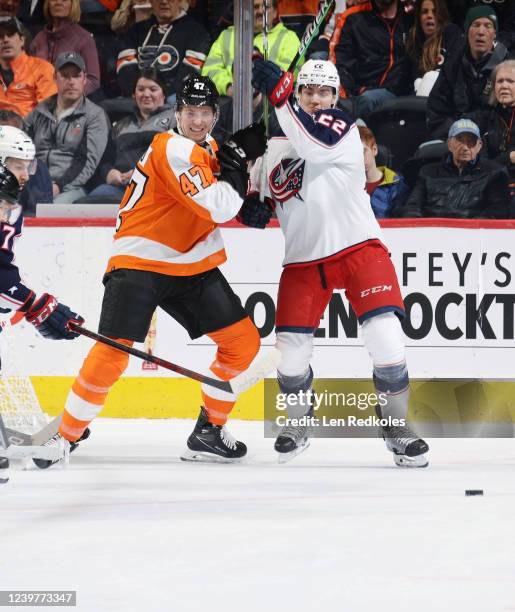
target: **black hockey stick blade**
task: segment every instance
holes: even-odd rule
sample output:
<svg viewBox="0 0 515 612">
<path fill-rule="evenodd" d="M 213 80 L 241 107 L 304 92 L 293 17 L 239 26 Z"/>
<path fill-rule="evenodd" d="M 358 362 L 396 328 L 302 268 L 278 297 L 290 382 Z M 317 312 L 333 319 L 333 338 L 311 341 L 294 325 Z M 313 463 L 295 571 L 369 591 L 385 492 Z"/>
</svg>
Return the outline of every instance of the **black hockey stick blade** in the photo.
<svg viewBox="0 0 515 612">
<path fill-rule="evenodd" d="M 255 385 L 268 373 L 277 367 L 281 354 L 275 349 L 253 363 L 248 369 L 229 381 L 218 380 L 196 372 L 153 355 L 125 345 L 103 335 L 94 332 L 74 323 L 70 323 L 68 327 L 77 333 L 148 362 L 152 362 L 162 367 L 197 381 L 227 392 L 237 394 Z"/>
</svg>

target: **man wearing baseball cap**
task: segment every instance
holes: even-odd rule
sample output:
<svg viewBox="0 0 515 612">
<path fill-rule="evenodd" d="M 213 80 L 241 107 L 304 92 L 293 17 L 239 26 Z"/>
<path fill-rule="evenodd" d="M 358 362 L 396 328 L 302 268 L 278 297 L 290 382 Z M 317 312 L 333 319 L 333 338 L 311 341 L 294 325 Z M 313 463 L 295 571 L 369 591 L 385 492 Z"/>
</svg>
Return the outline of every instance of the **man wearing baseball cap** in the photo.
<svg viewBox="0 0 515 612">
<path fill-rule="evenodd" d="M 508 175 L 505 168 L 487 159 L 481 159 L 479 154 L 483 145 L 478 125 L 465 117 L 451 124 L 447 138 L 448 155 L 440 162 L 425 165 L 421 169 L 414 188 L 400 216 L 405 217 L 487 218 L 509 218 L 509 204 Z"/>
<path fill-rule="evenodd" d="M 53 183 L 54 203 L 72 203 L 87 194 L 86 185 L 94 174 L 107 145 L 110 125 L 104 110 L 85 97 L 86 69 L 84 59 L 77 52 L 63 52 L 57 56 L 55 63 L 55 78 L 57 86 L 57 93 L 40 103 L 26 118 L 26 127 L 36 146 L 36 156 L 47 163 Z"/>
<path fill-rule="evenodd" d="M 57 56 L 54 67 L 56 71 L 61 70 L 64 66 L 69 65 L 75 66 L 81 72 L 85 72 L 86 70 L 85 62 L 81 55 L 74 51 L 70 51 L 61 53 Z"/>
<path fill-rule="evenodd" d="M 514 52 L 509 52 L 505 46 L 496 40 L 498 25 L 497 15 L 492 7 L 482 5 L 473 7 L 466 14 L 464 25 L 466 43 L 463 50 L 448 58 L 442 67 L 438 78 L 428 98 L 427 111 L 428 128 L 433 138 L 445 139 L 451 123 L 460 117 L 488 108 L 488 100 L 492 87 L 490 76 L 494 67 L 501 62 L 515 56 Z"/>
<path fill-rule="evenodd" d="M 5 16 L 0 18 L 0 109 L 15 111 L 24 117 L 41 101 L 55 93 L 54 70 L 50 63 L 36 57 L 28 56 L 24 51 L 25 38 L 22 25 L 16 17 Z"/>
</svg>

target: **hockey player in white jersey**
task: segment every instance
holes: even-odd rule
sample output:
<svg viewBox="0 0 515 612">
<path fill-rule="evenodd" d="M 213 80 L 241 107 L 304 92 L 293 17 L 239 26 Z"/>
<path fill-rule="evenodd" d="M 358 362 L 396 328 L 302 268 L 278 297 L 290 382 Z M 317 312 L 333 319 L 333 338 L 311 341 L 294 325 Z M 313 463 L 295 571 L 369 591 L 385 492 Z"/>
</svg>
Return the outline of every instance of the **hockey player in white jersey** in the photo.
<svg viewBox="0 0 515 612">
<path fill-rule="evenodd" d="M 13 262 L 15 241 L 21 235 L 23 223 L 23 211 L 18 202 L 19 193 L 35 167 L 35 148 L 31 139 L 20 129 L 10 126 L 0 126 L 0 313 L 18 313 L 24 316 L 26 320 L 33 324 L 42 336 L 49 339 L 72 339 L 78 337 L 77 333 L 71 331 L 67 326 L 70 321 L 80 323 L 85 320 L 63 304 L 59 303 L 55 297 L 47 293 L 37 297 L 34 291 L 22 282 L 18 268 Z M 38 467 L 44 467 L 52 462 L 36 459 L 34 461 Z M 8 467 L 8 461 L 0 458 L 0 469 Z"/>
<path fill-rule="evenodd" d="M 409 383 L 403 334 L 399 318 L 404 316 L 404 307 L 395 271 L 365 190 L 366 179 L 360 137 L 352 118 L 336 106 L 339 78 L 336 68 L 330 61 L 307 60 L 299 73 L 295 90 L 292 74 L 284 72 L 271 62 L 259 58 L 254 61 L 253 86 L 270 98 L 285 137 L 271 138 L 265 159 L 267 184 L 260 186 L 261 168 L 257 163 L 252 174 L 253 189 L 271 199 L 285 238 L 285 259 L 279 287 L 276 321 L 277 347 L 283 355 L 277 372 L 281 392 L 299 394 L 312 389 L 313 373 L 310 364 L 313 347 L 313 336 L 334 289 L 343 288 L 359 320 L 364 343 L 372 359 L 374 381 L 377 392 L 386 395 L 386 405 L 375 408 L 380 418 L 405 419 L 408 407 Z M 381 431 L 397 466 L 426 467 L 428 445 L 407 427 L 389 426 Z M 283 461 L 304 450 L 309 444 L 310 428 L 288 425 L 281 430 L 274 446 Z M 247 199 L 240 213 L 242 222 L 255 227 L 263 227 L 272 214 L 269 205 L 255 196 Z M 299 403 L 288 407 L 288 416 L 293 419 L 313 414 L 313 408 Z"/>
</svg>

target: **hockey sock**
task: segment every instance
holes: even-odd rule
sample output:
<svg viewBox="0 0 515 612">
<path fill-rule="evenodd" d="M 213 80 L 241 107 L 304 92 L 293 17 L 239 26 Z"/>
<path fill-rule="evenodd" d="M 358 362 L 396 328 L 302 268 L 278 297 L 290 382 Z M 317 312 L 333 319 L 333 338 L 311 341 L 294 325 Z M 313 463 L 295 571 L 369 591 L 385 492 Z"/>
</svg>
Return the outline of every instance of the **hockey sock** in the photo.
<svg viewBox="0 0 515 612">
<path fill-rule="evenodd" d="M 378 366 L 374 366 L 374 372 L 373 377 L 376 390 L 383 400 L 378 407 L 378 412 L 382 416 L 402 419 L 406 418 L 408 410 L 409 388 L 409 379 L 406 362 L 405 360 L 398 363 Z"/>
<path fill-rule="evenodd" d="M 102 409 L 110 389 L 123 373 L 128 365 L 129 355 L 121 352 L 104 344 L 97 342 L 89 352 L 67 398 L 59 432 L 64 437 L 70 441 L 76 441 L 81 435 L 91 420 L 97 416 Z M 131 347 L 133 342 L 129 340 L 117 339 L 117 341 Z"/>
<path fill-rule="evenodd" d="M 289 418 L 299 418 L 307 414 L 311 408 L 311 399 L 310 395 L 313 379 L 313 371 L 310 365 L 308 370 L 303 374 L 296 376 L 287 376 L 278 371 L 278 383 L 282 393 L 286 395 L 287 410 Z M 290 405 L 288 402 L 288 396 L 292 394 L 296 396 L 294 404 Z"/>
<path fill-rule="evenodd" d="M 210 368 L 214 375 L 222 380 L 229 380 L 248 368 L 259 350 L 260 344 L 260 338 L 257 329 L 249 317 L 247 317 L 225 328 L 207 334 L 218 346 L 215 359 Z M 208 415 L 209 422 L 224 426 L 237 398 L 234 394 L 219 390 L 207 385 L 203 384 L 201 389 L 202 401 Z"/>
</svg>

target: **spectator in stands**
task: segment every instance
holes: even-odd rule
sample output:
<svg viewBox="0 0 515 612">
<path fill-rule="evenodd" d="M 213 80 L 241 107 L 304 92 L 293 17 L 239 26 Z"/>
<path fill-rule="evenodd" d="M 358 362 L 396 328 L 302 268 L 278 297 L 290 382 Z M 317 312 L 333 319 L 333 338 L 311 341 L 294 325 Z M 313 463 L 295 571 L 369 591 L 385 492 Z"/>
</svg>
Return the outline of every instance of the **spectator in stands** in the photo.
<svg viewBox="0 0 515 612">
<path fill-rule="evenodd" d="M 92 35 L 78 24 L 81 16 L 80 4 L 79 0 L 45 0 L 43 10 L 47 24 L 42 31 L 37 34 L 31 44 L 31 53 L 54 64 L 58 55 L 64 52 L 74 51 L 84 59 L 86 67 L 86 95 L 90 94 L 100 86 L 100 73 L 99 60 L 96 45 Z"/>
<path fill-rule="evenodd" d="M 29 178 L 23 187 L 20 195 L 19 202 L 23 209 L 25 215 L 31 216 L 35 214 L 37 203 L 53 203 L 52 181 L 47 167 L 42 161 L 37 160 L 35 171 Z M 5 125 L 14 127 L 23 130 L 24 126 L 22 117 L 13 111 L 7 110 L 0 110 L 0 126 Z"/>
<path fill-rule="evenodd" d="M 85 64 L 83 58 L 75 52 L 66 52 L 57 57 L 55 65 L 55 76 L 57 84 L 57 94 L 40 103 L 26 119 L 26 127 L 36 146 L 36 156 L 47 164 L 53 183 L 54 203 L 72 203 L 86 194 L 86 184 L 95 172 L 105 150 L 110 126 L 105 112 L 84 96 L 86 83 Z"/>
<path fill-rule="evenodd" d="M 0 16 L 4 16 L 15 17 L 17 16 L 20 9 L 21 0 L 0 0 Z"/>
<path fill-rule="evenodd" d="M 405 45 L 412 19 L 404 11 L 399 0 L 372 0 L 371 4 L 358 4 L 343 13 L 333 36 L 334 55 L 341 82 L 340 94 L 344 98 L 351 98 L 353 108 L 347 107 L 353 115 L 366 121 L 370 113 L 383 102 L 396 96 L 410 93 L 412 88 L 405 78 Z"/>
<path fill-rule="evenodd" d="M 31 4 L 31 2 L 21 2 L 21 0 L 0 0 L 0 17 L 16 17 L 21 24 L 22 34 L 25 39 L 25 50 L 27 50 L 31 42 L 34 29 L 33 25 L 30 21 L 30 15 L 27 10 Z M 26 22 L 27 18 L 29 18 L 29 23 Z"/>
<path fill-rule="evenodd" d="M 120 6 L 111 19 L 111 29 L 118 34 L 125 34 L 133 24 L 150 18 L 152 14 L 152 8 L 149 0 L 123 0 Z"/>
<path fill-rule="evenodd" d="M 220 94 L 232 97 L 233 91 L 233 70 L 235 41 L 235 34 L 234 25 L 224 30 L 213 44 L 210 50 L 202 69 L 202 75 L 207 76 L 214 82 Z M 269 60 L 280 66 L 283 70 L 287 70 L 299 48 L 300 42 L 296 34 L 277 20 L 277 0 L 269 0 L 269 6 L 267 14 L 267 19 L 269 26 L 268 38 Z M 254 47 L 263 52 L 263 0 L 254 0 Z"/>
<path fill-rule="evenodd" d="M 453 0 L 448 2 L 448 7 L 451 14 L 452 21 L 463 28 L 466 14 L 469 9 L 481 5 L 488 5 L 488 7 L 495 10 L 500 24 L 497 39 L 504 44 L 507 48 L 511 50 L 515 43 L 515 2 L 512 0 L 486 0 Z"/>
<path fill-rule="evenodd" d="M 319 0 L 278 0 L 277 4 L 278 14 L 281 21 L 288 28 L 296 33 L 299 38 L 302 37 L 307 25 L 312 22 L 318 11 L 319 5 Z"/>
<path fill-rule="evenodd" d="M 441 67 L 448 57 L 460 51 L 463 44 L 463 34 L 460 28 L 454 24 L 449 22 L 449 14 L 445 0 L 421 0 L 415 6 L 415 21 L 410 30 L 407 45 L 407 59 L 408 79 L 413 83 L 416 94 L 422 96 L 427 96 L 435 82 Z"/>
<path fill-rule="evenodd" d="M 479 6 L 469 9 L 465 21 L 465 29 L 467 42 L 461 53 L 456 54 L 443 65 L 435 84 L 429 95 L 427 109 L 428 128 L 434 138 L 445 138 L 451 124 L 460 117 L 488 108 L 488 99 L 491 89 L 491 73 L 494 67 L 502 61 L 509 58 L 509 54 L 504 44 L 496 42 L 497 16 L 491 7 Z"/>
<path fill-rule="evenodd" d="M 328 60 L 330 43 L 333 37 L 337 23 L 342 17 L 345 10 L 353 6 L 370 2 L 370 0 L 335 0 L 334 11 L 329 13 L 329 19 L 326 19 L 324 29 L 319 34 L 318 38 L 311 43 L 306 53 L 306 59 L 315 59 Z M 334 64 L 334 48 L 331 60 Z M 342 29 L 340 23 L 339 29 Z"/>
<path fill-rule="evenodd" d="M 92 13 L 109 12 L 114 13 L 117 9 L 120 3 L 120 0 L 80 0 L 81 7 L 82 13 Z"/>
<path fill-rule="evenodd" d="M 24 26 L 28 28 L 32 34 L 34 34 L 41 29 L 41 25 L 44 21 L 43 12 L 43 4 L 44 0 L 33 0 L 21 3 L 20 0 L 0 0 L 0 15 L 9 14 L 3 12 L 3 6 L 17 4 L 18 8 L 9 16 L 17 16 Z"/>
<path fill-rule="evenodd" d="M 204 27 L 193 20 L 183 9 L 180 0 L 151 0 L 153 15 L 150 19 L 136 23 L 129 29 L 126 38 L 126 47 L 118 56 L 117 70 L 119 86 L 124 96 L 132 95 L 139 70 L 154 67 L 158 69 L 167 88 L 168 103 L 173 104 L 178 86 L 188 74 L 200 72 L 210 47 L 210 38 Z"/>
<path fill-rule="evenodd" d="M 491 160 L 479 158 L 482 145 L 479 127 L 469 119 L 462 118 L 453 123 L 450 128 L 447 141 L 449 152 L 443 161 L 426 165 L 422 167 L 413 190 L 404 208 L 399 212 L 399 216 L 406 217 L 488 218 L 509 218 L 508 176 L 506 170 Z"/>
<path fill-rule="evenodd" d="M 56 89 L 54 78 L 54 70 L 51 64 L 42 59 L 29 56 L 24 51 L 25 38 L 22 32 L 22 25 L 16 17 L 0 17 L 0 109 L 12 110 L 24 116 L 28 114 L 38 103 L 54 93 Z"/>
<path fill-rule="evenodd" d="M 99 170 L 103 183 L 97 187 L 85 198 L 81 198 L 80 202 L 119 203 L 128 184 L 137 161 L 141 158 L 151 143 L 156 134 L 173 128 L 176 124 L 174 109 L 166 103 L 165 88 L 156 69 L 148 69 L 141 72 L 137 80 L 133 96 L 137 107 L 134 113 L 117 122 L 113 127 L 109 144 Z"/>
<path fill-rule="evenodd" d="M 485 154 L 506 168 L 510 177 L 511 216 L 515 218 L 515 60 L 507 60 L 497 65 L 492 72 L 493 89 L 490 98 L 491 110 L 483 112 L 479 119 L 480 130 L 484 133 Z"/>
<path fill-rule="evenodd" d="M 366 178 L 366 190 L 370 197 L 371 205 L 376 218 L 382 218 L 394 216 L 397 210 L 403 207 L 409 194 L 409 188 L 404 178 L 393 170 L 385 166 L 376 166 L 376 158 L 378 154 L 378 149 L 375 137 L 372 131 L 368 128 L 364 126 L 359 126 L 358 129 L 363 146 Z"/>
</svg>

